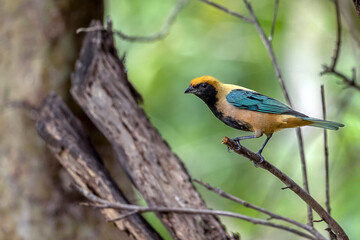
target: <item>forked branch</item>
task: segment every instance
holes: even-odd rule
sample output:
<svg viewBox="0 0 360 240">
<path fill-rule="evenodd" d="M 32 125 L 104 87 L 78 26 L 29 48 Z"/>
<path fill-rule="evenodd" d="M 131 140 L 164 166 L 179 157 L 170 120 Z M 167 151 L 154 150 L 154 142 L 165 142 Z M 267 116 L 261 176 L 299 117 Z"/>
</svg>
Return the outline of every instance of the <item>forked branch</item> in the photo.
<svg viewBox="0 0 360 240">
<path fill-rule="evenodd" d="M 225 136 L 222 143 L 224 144 L 235 152 L 247 158 L 252 161 L 258 166 L 266 170 L 272 174 L 285 184 L 287 188 L 293 191 L 297 195 L 309 206 L 327 223 L 338 238 L 338 240 L 348 240 L 349 238 L 341 227 L 328 213 L 316 200 L 284 173 L 267 161 L 260 158 L 260 156 L 242 146 L 239 148 L 238 144 L 234 141 Z"/>
<path fill-rule="evenodd" d="M 250 203 L 244 200 L 225 192 L 222 189 L 213 187 L 209 184 L 197 179 L 193 179 L 193 180 L 207 189 L 215 193 L 224 198 L 228 199 L 232 201 L 240 204 L 244 206 L 245 207 L 250 208 L 256 211 L 260 212 L 269 216 L 269 219 L 276 219 L 289 223 L 293 225 L 301 228 L 309 232 L 315 236 L 319 239 L 324 239 L 324 238 L 317 230 L 310 226 L 280 215 L 272 212 L 260 207 Z"/>
<path fill-rule="evenodd" d="M 110 220 L 110 222 L 115 222 L 131 216 L 137 214 L 148 212 L 164 213 L 164 212 L 168 213 L 195 214 L 222 216 L 230 217 L 244 220 L 250 222 L 254 224 L 258 224 L 275 228 L 284 230 L 305 238 L 315 240 L 319 239 L 324 240 L 326 238 L 318 238 L 290 227 L 281 224 L 273 223 L 268 220 L 264 220 L 256 218 L 249 217 L 245 215 L 240 214 L 226 211 L 205 209 L 184 208 L 178 207 L 163 207 L 159 206 L 151 207 L 141 206 L 128 204 L 124 204 L 119 202 L 114 202 L 103 199 L 100 198 L 81 187 L 76 185 L 76 188 L 81 192 L 83 196 L 92 201 L 94 204 L 85 203 L 84 206 L 90 206 L 96 208 L 106 209 L 110 208 L 115 209 L 119 209 L 123 211 L 128 211 L 119 217 L 115 219 Z"/>
<path fill-rule="evenodd" d="M 342 40 L 342 31 L 341 20 L 340 9 L 339 0 L 334 0 L 337 24 L 337 30 L 336 41 L 333 55 L 331 64 L 329 65 L 324 64 L 323 67 L 323 71 L 319 74 L 322 75 L 327 74 L 331 74 L 336 76 L 340 78 L 347 87 L 351 87 L 360 91 L 360 86 L 356 81 L 356 69 L 352 67 L 352 76 L 350 77 L 347 76 L 341 72 L 336 69 L 337 64 L 340 52 Z"/>
</svg>

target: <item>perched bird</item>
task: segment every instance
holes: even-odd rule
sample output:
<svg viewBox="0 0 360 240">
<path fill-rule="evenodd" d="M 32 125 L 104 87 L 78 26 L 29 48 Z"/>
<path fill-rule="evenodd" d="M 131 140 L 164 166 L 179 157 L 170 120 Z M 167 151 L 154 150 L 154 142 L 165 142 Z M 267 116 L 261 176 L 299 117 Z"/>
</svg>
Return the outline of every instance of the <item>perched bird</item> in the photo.
<svg viewBox="0 0 360 240">
<path fill-rule="evenodd" d="M 233 139 L 240 146 L 240 141 L 245 139 L 258 138 L 265 134 L 267 137 L 257 154 L 263 159 L 261 153 L 274 132 L 287 128 L 294 128 L 308 125 L 332 130 L 337 130 L 345 125 L 340 123 L 313 118 L 292 109 L 286 105 L 272 98 L 268 97 L 249 89 L 235 85 L 222 83 L 212 76 L 203 76 L 193 79 L 190 83 L 189 87 L 185 90 L 185 93 L 191 93 L 196 95 L 206 103 L 215 116 L 227 125 L 236 129 L 254 132 L 254 135 L 239 137 Z"/>
</svg>

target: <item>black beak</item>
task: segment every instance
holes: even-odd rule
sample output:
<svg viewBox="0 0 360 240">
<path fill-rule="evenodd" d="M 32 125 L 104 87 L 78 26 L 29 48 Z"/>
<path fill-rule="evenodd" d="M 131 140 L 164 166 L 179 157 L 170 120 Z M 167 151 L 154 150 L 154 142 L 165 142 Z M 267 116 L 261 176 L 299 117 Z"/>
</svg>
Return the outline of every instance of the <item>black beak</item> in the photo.
<svg viewBox="0 0 360 240">
<path fill-rule="evenodd" d="M 196 90 L 191 84 L 185 91 L 184 93 L 195 93 L 196 91 Z"/>
</svg>

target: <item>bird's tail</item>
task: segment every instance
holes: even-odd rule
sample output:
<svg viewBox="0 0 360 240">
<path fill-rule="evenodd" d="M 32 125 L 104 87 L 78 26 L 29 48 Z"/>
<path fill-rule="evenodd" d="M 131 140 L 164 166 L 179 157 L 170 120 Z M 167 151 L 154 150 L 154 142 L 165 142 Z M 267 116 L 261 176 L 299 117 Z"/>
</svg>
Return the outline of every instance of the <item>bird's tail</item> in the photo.
<svg viewBox="0 0 360 240">
<path fill-rule="evenodd" d="M 314 118 L 308 117 L 302 117 L 303 120 L 309 121 L 313 122 L 312 123 L 308 125 L 310 126 L 322 128 L 333 130 L 338 130 L 340 126 L 341 127 L 345 127 L 343 126 L 345 125 L 337 122 L 328 121 Z"/>
</svg>

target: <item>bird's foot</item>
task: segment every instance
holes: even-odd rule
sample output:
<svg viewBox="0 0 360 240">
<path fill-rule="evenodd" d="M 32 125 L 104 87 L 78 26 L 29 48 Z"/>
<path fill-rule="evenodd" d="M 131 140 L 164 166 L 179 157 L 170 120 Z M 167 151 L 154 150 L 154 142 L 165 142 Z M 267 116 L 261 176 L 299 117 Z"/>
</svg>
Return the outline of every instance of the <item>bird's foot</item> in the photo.
<svg viewBox="0 0 360 240">
<path fill-rule="evenodd" d="M 260 162 L 259 160 L 258 164 L 260 164 L 265 160 L 263 156 L 262 157 L 261 152 L 257 152 L 256 155 L 258 155 L 260 158 Z M 257 167 L 258 167 L 257 163 L 255 163 L 254 161 L 254 166 Z"/>
<path fill-rule="evenodd" d="M 242 145 L 240 143 L 241 138 L 239 137 L 235 137 L 237 138 L 231 139 L 236 142 L 238 146 L 237 147 L 235 150 L 237 151 L 241 149 Z"/>
</svg>

